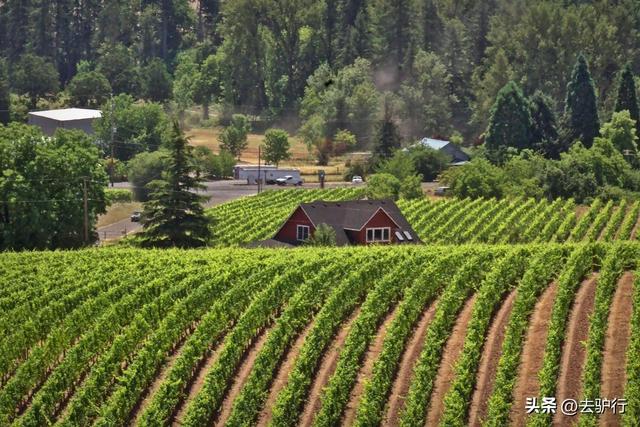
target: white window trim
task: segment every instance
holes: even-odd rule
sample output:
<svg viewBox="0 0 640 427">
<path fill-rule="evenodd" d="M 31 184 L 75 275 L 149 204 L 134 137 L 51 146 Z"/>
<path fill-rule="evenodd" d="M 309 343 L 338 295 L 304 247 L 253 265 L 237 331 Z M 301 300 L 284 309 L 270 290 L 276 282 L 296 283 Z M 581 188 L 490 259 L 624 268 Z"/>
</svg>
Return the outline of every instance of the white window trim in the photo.
<svg viewBox="0 0 640 427">
<path fill-rule="evenodd" d="M 373 228 L 367 228 L 366 231 L 366 242 L 369 243 L 387 243 L 391 241 L 391 228 L 389 227 L 375 227 Z M 375 237 L 375 232 L 378 230 L 382 231 L 381 232 L 382 237 L 380 240 L 376 240 Z M 369 233 L 370 229 L 373 236 L 373 239 L 369 239 Z M 384 239 L 385 232 L 386 230 L 387 239 Z"/>
<path fill-rule="evenodd" d="M 307 225 L 302 225 L 298 224 L 297 226 L 296 233 L 296 240 L 299 241 L 303 241 L 307 240 L 310 236 L 310 227 Z M 306 234 L 307 237 L 304 239 L 300 239 L 301 234 L 301 230 L 306 230 L 306 233 L 302 233 L 302 235 Z"/>
</svg>

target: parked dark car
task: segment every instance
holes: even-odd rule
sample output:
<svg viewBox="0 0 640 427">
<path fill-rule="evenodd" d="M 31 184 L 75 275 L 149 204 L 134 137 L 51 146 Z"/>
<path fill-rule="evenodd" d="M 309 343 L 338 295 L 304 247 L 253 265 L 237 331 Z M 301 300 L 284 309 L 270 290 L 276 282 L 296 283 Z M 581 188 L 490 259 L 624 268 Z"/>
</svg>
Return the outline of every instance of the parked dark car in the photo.
<svg viewBox="0 0 640 427">
<path fill-rule="evenodd" d="M 141 212 L 137 211 L 134 211 L 130 218 L 131 222 L 139 222 L 141 219 Z"/>
</svg>

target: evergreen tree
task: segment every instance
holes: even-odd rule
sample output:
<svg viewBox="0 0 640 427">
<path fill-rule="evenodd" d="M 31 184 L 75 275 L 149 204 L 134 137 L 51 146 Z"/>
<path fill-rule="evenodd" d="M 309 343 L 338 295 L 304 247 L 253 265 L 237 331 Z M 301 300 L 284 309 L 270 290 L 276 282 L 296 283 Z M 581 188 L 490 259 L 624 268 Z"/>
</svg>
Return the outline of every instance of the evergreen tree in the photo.
<svg viewBox="0 0 640 427">
<path fill-rule="evenodd" d="M 386 66 L 387 73 L 394 73 L 395 82 L 400 82 L 411 68 L 413 58 L 417 50 L 419 29 L 419 13 L 416 0 L 378 0 L 373 7 L 375 24 L 375 43 L 377 62 Z"/>
<path fill-rule="evenodd" d="M 10 93 L 8 81 L 7 70 L 6 63 L 4 59 L 0 58 L 0 125 L 4 124 L 8 124 L 10 120 Z"/>
<path fill-rule="evenodd" d="M 444 24 L 439 14 L 435 0 L 425 0 L 422 7 L 421 13 L 423 26 L 422 29 L 423 49 L 427 51 L 440 52 L 443 44 Z"/>
<path fill-rule="evenodd" d="M 155 102 L 165 102 L 172 96 L 172 82 L 170 74 L 169 74 L 163 61 L 158 58 L 154 58 L 149 64 L 142 69 L 141 73 L 143 94 L 145 99 Z"/>
<path fill-rule="evenodd" d="M 598 136 L 600 127 L 596 102 L 596 96 L 594 84 L 590 74 L 587 62 L 584 56 L 580 54 L 573 70 L 570 81 L 567 88 L 564 123 L 564 140 L 566 144 L 570 144 L 579 139 L 587 149 L 592 146 L 594 138 Z"/>
<path fill-rule="evenodd" d="M 615 107 L 615 111 L 618 112 L 625 110 L 629 111 L 630 118 L 636 121 L 635 126 L 637 135 L 640 136 L 640 113 L 638 104 L 636 88 L 633 73 L 630 64 L 627 64 L 621 73 L 620 78 Z"/>
<path fill-rule="evenodd" d="M 555 159 L 559 158 L 560 151 L 560 145 L 558 139 L 558 133 L 556 119 L 555 115 L 551 106 L 551 100 L 547 96 L 540 92 L 536 92 L 531 99 L 531 115 L 532 119 L 531 140 L 532 147 L 543 153 L 546 157 Z"/>
<path fill-rule="evenodd" d="M 530 148 L 532 121 L 528 103 L 521 90 L 515 82 L 511 81 L 501 89 L 497 96 L 496 101 L 491 112 L 490 120 L 485 140 L 486 146 L 488 151 L 492 152 L 494 159 L 500 159 L 508 147 L 512 147 L 519 150 L 527 148 Z"/>
<path fill-rule="evenodd" d="M 377 126 L 374 138 L 374 158 L 378 161 L 390 158 L 393 154 L 394 151 L 400 148 L 401 140 L 398 128 L 392 117 L 389 98 L 387 96 L 384 103 L 384 116 Z"/>
<path fill-rule="evenodd" d="M 336 53 L 338 65 L 345 66 L 350 64 L 357 58 L 365 58 L 370 56 L 372 42 L 371 25 L 371 19 L 367 0 L 339 0 L 338 11 L 338 34 L 336 38 Z"/>
<path fill-rule="evenodd" d="M 194 177 L 194 164 L 188 140 L 184 136 L 176 121 L 173 126 L 172 134 L 168 144 L 169 156 L 167 160 L 167 167 L 163 180 L 155 181 L 148 185 L 153 189 L 149 201 L 144 204 L 144 210 L 142 216 L 143 232 L 140 238 L 140 245 L 147 247 L 179 247 L 184 248 L 205 246 L 211 235 L 209 223 L 202 206 L 203 198 L 192 191 L 204 188 L 199 179 Z"/>
</svg>

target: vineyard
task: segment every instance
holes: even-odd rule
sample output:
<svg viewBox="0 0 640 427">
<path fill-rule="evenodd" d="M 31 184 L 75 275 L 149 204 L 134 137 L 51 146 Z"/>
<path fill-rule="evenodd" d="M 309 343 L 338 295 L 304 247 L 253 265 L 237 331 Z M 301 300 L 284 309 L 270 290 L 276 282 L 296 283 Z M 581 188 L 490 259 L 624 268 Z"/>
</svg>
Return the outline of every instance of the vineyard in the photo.
<svg viewBox="0 0 640 427">
<path fill-rule="evenodd" d="M 398 206 L 423 242 L 437 244 L 487 243 L 492 244 L 560 242 L 585 242 L 635 239 L 635 231 L 640 211 L 640 202 L 605 203 L 598 199 L 581 214 L 572 200 L 536 201 L 532 199 L 472 200 L 449 199 L 436 201 L 422 199 L 418 200 L 399 200 Z M 361 198 L 364 194 L 358 189 L 341 188 L 329 190 L 298 190 L 268 191 L 260 195 L 241 199 L 210 209 L 208 214 L 215 219 L 213 244 L 217 246 L 240 245 L 270 238 L 300 203 L 318 200 L 335 201 Z"/>
<path fill-rule="evenodd" d="M 500 426 L 509 424 L 539 426 L 566 425 L 571 419 L 554 414 L 525 414 L 527 397 L 626 398 L 626 413 L 581 414 L 577 419 L 580 425 L 637 425 L 640 418 L 640 280 L 633 275 L 640 257 L 640 244 L 633 242 L 575 244 L 422 246 L 280 250 L 212 249 L 202 251 L 107 249 L 67 252 L 5 253 L 0 256 L 0 335 L 0 425 L 32 426 L 199 425 L 305 425 Z M 492 230 L 522 224 L 521 239 L 535 241 L 612 239 L 630 234 L 638 207 L 596 203 L 576 221 L 572 203 L 520 201 L 527 208 L 516 208 L 514 202 L 453 201 L 434 203 L 404 203 L 403 208 L 418 218 L 451 218 L 419 227 L 442 240 L 455 235 L 447 221 L 476 230 L 460 240 L 473 241 L 486 224 Z M 493 231 L 477 241 L 493 241 Z"/>
</svg>

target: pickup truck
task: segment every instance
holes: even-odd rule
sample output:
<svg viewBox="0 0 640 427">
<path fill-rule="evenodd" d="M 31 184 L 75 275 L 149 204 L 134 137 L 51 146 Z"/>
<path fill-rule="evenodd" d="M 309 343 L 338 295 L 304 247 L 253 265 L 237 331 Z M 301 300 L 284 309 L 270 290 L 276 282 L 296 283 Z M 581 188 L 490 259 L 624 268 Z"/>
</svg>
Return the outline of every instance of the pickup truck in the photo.
<svg viewBox="0 0 640 427">
<path fill-rule="evenodd" d="M 286 176 L 279 178 L 275 179 L 275 183 L 280 186 L 284 186 L 291 185 L 300 186 L 304 183 L 303 179 L 294 177 L 290 175 L 286 175 Z"/>
</svg>

